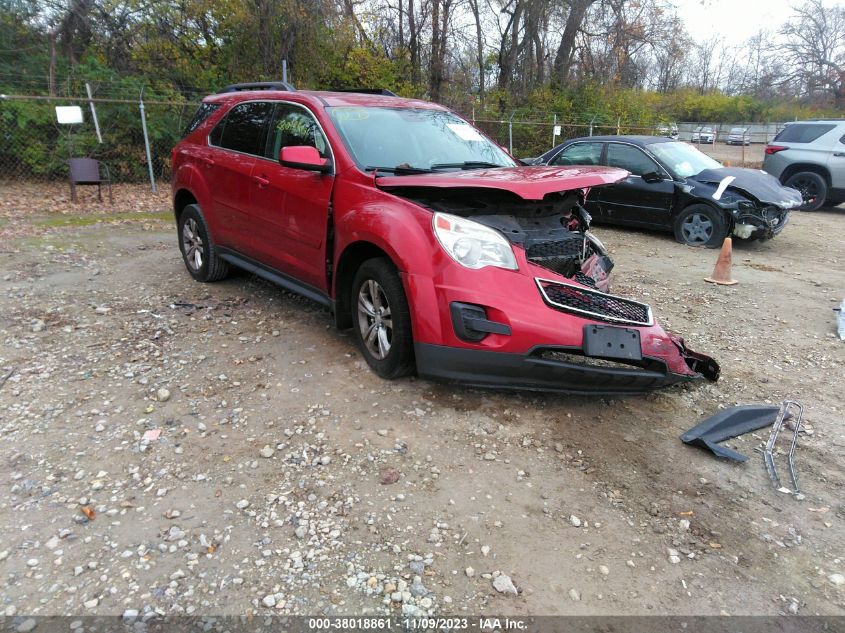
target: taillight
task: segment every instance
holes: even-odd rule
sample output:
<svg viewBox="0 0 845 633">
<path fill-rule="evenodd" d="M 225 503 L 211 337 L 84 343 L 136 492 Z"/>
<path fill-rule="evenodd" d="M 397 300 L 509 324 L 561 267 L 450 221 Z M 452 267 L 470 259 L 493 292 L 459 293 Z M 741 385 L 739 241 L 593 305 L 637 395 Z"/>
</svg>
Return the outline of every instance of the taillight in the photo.
<svg viewBox="0 0 845 633">
<path fill-rule="evenodd" d="M 773 155 L 781 151 L 788 149 L 787 147 L 783 146 L 772 145 L 768 145 L 765 149 L 765 153 L 768 155 Z"/>
</svg>

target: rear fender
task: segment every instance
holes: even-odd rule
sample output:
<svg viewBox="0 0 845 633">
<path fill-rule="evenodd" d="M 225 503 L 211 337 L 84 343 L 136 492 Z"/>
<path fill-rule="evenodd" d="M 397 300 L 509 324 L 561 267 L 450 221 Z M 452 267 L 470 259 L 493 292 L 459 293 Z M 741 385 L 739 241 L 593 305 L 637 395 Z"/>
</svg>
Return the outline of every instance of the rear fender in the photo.
<svg viewBox="0 0 845 633">
<path fill-rule="evenodd" d="M 184 165 L 179 168 L 178 179 L 174 181 L 174 204 L 175 202 L 175 194 L 180 190 L 188 190 L 194 197 L 202 210 L 205 221 L 212 234 L 212 239 L 220 233 L 220 224 L 212 211 L 213 207 L 213 198 L 204 178 L 197 168 L 193 165 Z M 183 183 L 188 183 L 185 187 Z"/>
</svg>

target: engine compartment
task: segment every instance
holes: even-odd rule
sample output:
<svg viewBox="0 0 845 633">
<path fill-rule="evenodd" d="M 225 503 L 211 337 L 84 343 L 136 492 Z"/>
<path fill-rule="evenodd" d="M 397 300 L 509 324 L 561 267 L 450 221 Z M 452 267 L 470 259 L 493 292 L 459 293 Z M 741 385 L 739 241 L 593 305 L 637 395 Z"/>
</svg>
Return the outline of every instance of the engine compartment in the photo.
<svg viewBox="0 0 845 633">
<path fill-rule="evenodd" d="M 411 187 L 392 192 L 431 210 L 468 218 L 497 230 L 511 242 L 525 249 L 527 260 L 580 283 L 602 290 L 607 290 L 607 276 L 614 265 L 601 243 L 588 233 L 591 218 L 583 207 L 584 197 L 580 190 L 548 194 L 540 201 L 526 200 L 508 191 L 496 189 L 470 188 L 434 188 Z"/>
</svg>

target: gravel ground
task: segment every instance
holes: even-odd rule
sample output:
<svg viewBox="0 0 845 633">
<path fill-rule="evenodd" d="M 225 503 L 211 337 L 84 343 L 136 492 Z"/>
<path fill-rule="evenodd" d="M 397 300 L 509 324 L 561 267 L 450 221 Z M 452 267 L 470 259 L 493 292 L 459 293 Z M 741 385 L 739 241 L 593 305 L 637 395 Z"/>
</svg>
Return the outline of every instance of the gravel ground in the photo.
<svg viewBox="0 0 845 633">
<path fill-rule="evenodd" d="M 335 331 L 326 311 L 244 273 L 210 286 L 193 282 L 183 268 L 168 215 L 23 217 L 1 223 L 0 268 L 0 487 L 0 611 L 9 616 L 119 614 L 377 614 L 845 614 L 845 421 L 842 404 L 845 344 L 836 338 L 833 308 L 845 297 L 845 210 L 795 215 L 791 226 L 774 241 L 734 247 L 734 287 L 705 285 L 717 253 L 679 246 L 667 235 L 597 227 L 617 262 L 614 291 L 651 302 L 660 321 L 723 364 L 721 382 L 616 399 L 497 393 L 410 379 L 386 383 L 367 370 L 348 334 Z M 805 403 L 808 426 L 798 442 L 797 464 L 804 499 L 775 492 L 754 449 L 765 441 L 764 431 L 728 443 L 751 458 L 744 464 L 727 463 L 679 442 L 678 435 L 704 417 L 735 403 L 776 403 L 788 397 Z"/>
<path fill-rule="evenodd" d="M 748 146 L 732 145 L 728 145 L 722 142 L 711 144 L 693 144 L 697 147 L 704 153 L 721 162 L 733 166 L 741 166 L 761 168 L 764 157 L 765 145 L 755 143 Z"/>
</svg>

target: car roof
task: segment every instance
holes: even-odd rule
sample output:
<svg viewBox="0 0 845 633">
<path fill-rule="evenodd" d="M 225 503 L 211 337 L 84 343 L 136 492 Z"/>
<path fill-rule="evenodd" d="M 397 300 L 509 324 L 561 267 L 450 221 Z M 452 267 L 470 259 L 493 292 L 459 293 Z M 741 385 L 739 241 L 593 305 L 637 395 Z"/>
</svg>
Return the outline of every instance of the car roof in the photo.
<svg viewBox="0 0 845 633">
<path fill-rule="evenodd" d="M 260 89 L 256 90 L 241 90 L 234 92 L 225 92 L 207 96 L 203 101 L 215 103 L 234 103 L 253 100 L 284 100 L 303 103 L 308 103 L 316 107 L 371 107 L 428 109 L 444 111 L 448 109 L 438 104 L 426 101 L 401 97 L 376 94 L 345 92 L 298 90 L 292 91 Z"/>
<path fill-rule="evenodd" d="M 601 142 L 614 141 L 621 141 L 643 146 L 659 143 L 679 142 L 671 138 L 659 136 L 635 135 L 606 135 L 602 136 L 593 136 L 573 138 L 559 145 L 559 146 L 578 141 L 597 141 Z"/>
<path fill-rule="evenodd" d="M 785 125 L 806 124 L 814 124 L 818 123 L 831 124 L 841 124 L 845 123 L 845 119 L 810 119 L 804 120 L 790 122 L 786 122 Z"/>
</svg>

